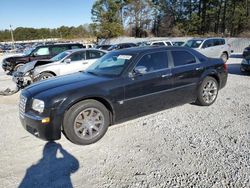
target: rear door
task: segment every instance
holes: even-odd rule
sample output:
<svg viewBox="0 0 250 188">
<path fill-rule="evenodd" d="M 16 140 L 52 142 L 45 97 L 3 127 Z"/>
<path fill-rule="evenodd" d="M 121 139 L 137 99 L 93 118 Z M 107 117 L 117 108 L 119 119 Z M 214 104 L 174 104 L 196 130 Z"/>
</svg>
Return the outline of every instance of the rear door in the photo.
<svg viewBox="0 0 250 188">
<path fill-rule="evenodd" d="M 215 55 L 214 52 L 215 54 L 214 50 L 215 52 L 214 47 L 214 40 L 212 39 L 207 39 L 203 44 L 200 50 L 199 51 L 204 55 L 208 57 L 214 58 Z"/>
<path fill-rule="evenodd" d="M 173 81 L 173 87 L 176 103 L 182 104 L 190 102 L 192 102 L 196 99 L 197 85 L 205 69 L 204 69 L 203 65 L 191 52 L 184 50 L 172 50 L 171 52 L 172 56 L 173 68 L 172 67 Z"/>
<path fill-rule="evenodd" d="M 126 118 L 149 113 L 152 112 L 160 110 L 158 109 L 166 108 L 169 104 L 168 92 L 172 87 L 172 83 L 171 70 L 168 66 L 168 60 L 167 51 L 160 51 L 158 52 L 154 52 L 143 55 L 137 62 L 132 71 L 133 73 L 136 67 L 145 67 L 146 69 L 144 74 L 132 76 L 128 76 L 125 81 L 125 99 L 120 107 L 124 109 L 119 111 L 124 113 L 120 116 Z"/>
<path fill-rule="evenodd" d="M 86 53 L 86 59 L 87 60 L 83 61 L 83 68 L 84 70 L 94 63 L 95 61 L 104 55 L 105 55 L 105 53 L 101 51 L 95 50 L 87 50 Z"/>
</svg>

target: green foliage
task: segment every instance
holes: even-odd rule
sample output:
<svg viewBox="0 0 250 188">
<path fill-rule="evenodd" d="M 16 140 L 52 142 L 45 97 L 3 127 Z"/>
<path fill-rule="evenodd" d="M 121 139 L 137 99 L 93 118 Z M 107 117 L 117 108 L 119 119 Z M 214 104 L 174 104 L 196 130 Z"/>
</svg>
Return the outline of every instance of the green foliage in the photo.
<svg viewBox="0 0 250 188">
<path fill-rule="evenodd" d="M 62 38 L 66 39 L 79 38 L 89 37 L 93 36 L 93 34 L 89 26 L 87 25 L 80 25 L 82 26 L 74 27 L 69 27 L 63 26 L 59 28 L 54 29 L 44 28 L 39 29 L 29 28 L 20 27 L 16 28 L 13 32 L 14 34 L 14 38 L 16 41 L 21 40 L 32 40 L 37 39 L 56 38 Z M 10 31 L 8 30 L 2 30 L 4 31 L 0 31 L 0 41 L 10 41 L 11 39 Z"/>
<path fill-rule="evenodd" d="M 94 23 L 92 28 L 94 29 L 94 33 L 96 34 L 97 38 L 110 38 L 119 36 L 123 34 L 123 28 L 121 16 L 121 11 L 122 5 L 125 1 L 104 0 L 97 0 L 94 4 L 91 11 L 92 15 L 92 19 Z"/>
</svg>

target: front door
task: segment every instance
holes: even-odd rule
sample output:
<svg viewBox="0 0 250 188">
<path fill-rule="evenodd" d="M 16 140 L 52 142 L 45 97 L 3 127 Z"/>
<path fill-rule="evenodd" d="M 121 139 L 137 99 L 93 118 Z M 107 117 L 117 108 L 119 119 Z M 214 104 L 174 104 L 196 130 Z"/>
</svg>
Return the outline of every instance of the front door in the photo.
<svg viewBox="0 0 250 188">
<path fill-rule="evenodd" d="M 50 59 L 50 54 L 49 47 L 40 47 L 38 48 L 34 51 L 32 53 L 30 57 L 30 60 L 29 61 L 39 60 L 46 59 Z"/>
<path fill-rule="evenodd" d="M 62 62 L 62 66 L 60 68 L 60 75 L 63 75 L 77 72 L 85 70 L 84 69 L 86 58 L 86 51 L 78 51 L 80 52 L 76 52 L 71 55 L 66 59 Z"/>
<path fill-rule="evenodd" d="M 134 76 L 128 76 L 125 81 L 125 98 L 120 105 L 123 110 L 121 110 L 121 114 L 116 115 L 126 118 L 124 119 L 129 118 L 159 111 L 159 109 L 167 108 L 169 104 L 168 92 L 172 89 L 172 84 L 171 69 L 168 68 L 168 60 L 167 51 L 162 51 L 158 52 L 155 52 L 143 55 L 134 67 L 132 71 Z M 145 72 L 138 74 L 135 71 L 138 67 L 142 69 L 144 68 Z"/>
</svg>

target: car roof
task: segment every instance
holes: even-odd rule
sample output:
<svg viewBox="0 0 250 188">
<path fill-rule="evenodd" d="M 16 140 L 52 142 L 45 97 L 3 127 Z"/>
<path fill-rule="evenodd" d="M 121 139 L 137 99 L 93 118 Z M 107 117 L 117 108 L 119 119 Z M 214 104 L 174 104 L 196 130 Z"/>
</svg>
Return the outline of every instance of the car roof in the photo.
<svg viewBox="0 0 250 188">
<path fill-rule="evenodd" d="M 58 46 L 71 45 L 83 45 L 79 43 L 54 43 L 56 44 L 52 44 L 40 45 L 36 46 L 39 47 L 45 47 Z"/>
<path fill-rule="evenodd" d="M 132 53 L 132 54 L 145 53 L 154 51 L 165 50 L 178 50 L 183 49 L 181 50 L 186 50 L 190 51 L 190 48 L 186 47 L 172 46 L 159 46 L 155 45 L 157 46 L 151 46 L 135 47 L 122 49 L 114 51 L 115 52 Z"/>
<path fill-rule="evenodd" d="M 211 37 L 207 38 L 193 38 L 189 40 L 202 40 L 215 39 L 224 39 L 225 41 L 225 38 L 219 37 Z"/>
<path fill-rule="evenodd" d="M 85 51 L 89 50 L 96 51 L 100 51 L 106 53 L 108 52 L 104 50 L 95 49 L 93 48 L 94 49 L 90 48 L 86 49 L 87 48 L 80 48 L 78 49 L 72 49 L 64 51 L 66 52 L 70 52 L 71 53 Z"/>
</svg>

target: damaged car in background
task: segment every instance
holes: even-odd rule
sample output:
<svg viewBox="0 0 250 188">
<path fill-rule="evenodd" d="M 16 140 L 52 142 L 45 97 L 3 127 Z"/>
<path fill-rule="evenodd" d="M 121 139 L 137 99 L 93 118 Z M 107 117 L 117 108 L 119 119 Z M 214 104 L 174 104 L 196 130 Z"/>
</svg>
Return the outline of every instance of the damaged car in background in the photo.
<svg viewBox="0 0 250 188">
<path fill-rule="evenodd" d="M 24 65 L 29 62 L 39 60 L 45 59 L 49 59 L 64 51 L 72 49 L 78 49 L 83 48 L 83 45 L 78 43 L 59 43 L 57 44 L 45 45 L 41 45 L 34 48 L 32 48 L 26 51 L 23 55 L 7 57 L 8 58 L 3 59 L 2 66 L 3 70 L 7 72 L 7 74 L 12 75 L 16 70 L 17 72 L 18 68 Z"/>
<path fill-rule="evenodd" d="M 86 69 L 98 59 L 107 53 L 101 50 L 89 49 L 75 49 L 71 50 L 65 51 L 48 60 L 44 60 L 34 61 L 28 63 L 20 67 L 13 75 L 13 80 L 17 85 L 18 88 L 21 89 L 33 83 L 34 82 L 50 78 L 57 76 L 64 75 L 81 71 L 83 71 Z"/>
</svg>

